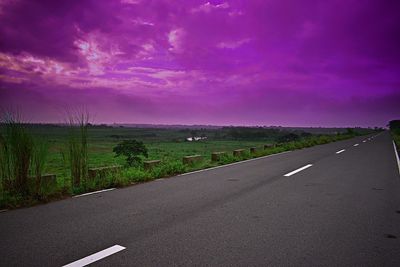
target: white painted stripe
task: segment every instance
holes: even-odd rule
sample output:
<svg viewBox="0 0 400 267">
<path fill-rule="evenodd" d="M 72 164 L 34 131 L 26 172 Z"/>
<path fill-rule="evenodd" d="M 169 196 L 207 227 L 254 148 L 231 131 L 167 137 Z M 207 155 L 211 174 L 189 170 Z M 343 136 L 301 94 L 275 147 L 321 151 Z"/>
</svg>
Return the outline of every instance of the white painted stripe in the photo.
<svg viewBox="0 0 400 267">
<path fill-rule="evenodd" d="M 395 142 L 393 141 L 392 140 L 394 149 L 397 162 L 399 171 L 399 176 L 400 174 L 400 161 L 396 146 Z"/>
<path fill-rule="evenodd" d="M 178 176 L 183 176 L 198 173 L 206 171 L 214 170 L 215 169 L 227 167 L 231 166 L 248 162 L 262 159 L 279 155 L 285 154 L 290 152 L 292 151 L 284 151 L 286 152 L 282 152 L 265 156 L 260 157 L 247 160 L 240 161 L 228 164 L 218 166 L 200 170 L 189 172 L 177 175 Z"/>
<path fill-rule="evenodd" d="M 343 149 L 341 150 L 336 152 L 336 154 L 339 154 L 345 151 L 345 149 Z"/>
<path fill-rule="evenodd" d="M 86 266 L 97 261 L 98 261 L 111 255 L 126 249 L 126 248 L 119 245 L 115 245 L 111 247 L 93 254 L 81 259 L 71 263 L 63 266 L 64 267 L 79 267 Z"/>
<path fill-rule="evenodd" d="M 289 173 L 288 173 L 283 176 L 287 177 L 291 176 L 310 167 L 314 165 L 311 164 L 307 164 L 309 165 L 306 165 Z"/>
<path fill-rule="evenodd" d="M 84 196 L 93 195 L 91 194 L 96 194 L 109 191 L 115 190 L 117 188 L 108 188 L 110 189 L 106 189 L 92 192 L 82 194 L 74 196 L 72 197 L 75 198 L 76 198 Z"/>
<path fill-rule="evenodd" d="M 164 178 L 159 178 L 154 181 L 161 181 L 166 179 Z"/>
<path fill-rule="evenodd" d="M 358 142 L 357 144 L 352 145 L 355 147 L 359 146 Z"/>
<path fill-rule="evenodd" d="M 365 140 L 361 141 L 364 143 L 367 141 Z"/>
</svg>

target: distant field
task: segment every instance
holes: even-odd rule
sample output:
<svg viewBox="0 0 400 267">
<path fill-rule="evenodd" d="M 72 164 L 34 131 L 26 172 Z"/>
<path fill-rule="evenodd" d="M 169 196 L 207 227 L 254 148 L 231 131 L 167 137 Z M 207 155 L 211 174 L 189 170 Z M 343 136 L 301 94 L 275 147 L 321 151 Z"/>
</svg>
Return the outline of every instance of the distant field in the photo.
<svg viewBox="0 0 400 267">
<path fill-rule="evenodd" d="M 310 133 L 302 129 L 294 128 L 290 129 L 284 128 L 240 127 L 204 128 L 197 129 L 191 128 L 148 128 L 128 127 L 88 126 L 88 155 L 87 160 L 89 168 L 98 167 L 107 167 L 115 165 L 125 166 L 116 173 L 108 172 L 89 179 L 87 175 L 77 184 L 73 184 L 73 165 L 64 156 L 68 157 L 71 128 L 65 126 L 47 125 L 34 125 L 30 124 L 23 126 L 37 144 L 39 139 L 48 144 L 48 152 L 46 158 L 41 161 L 46 163 L 42 174 L 56 174 L 56 183 L 48 187 L 40 185 L 41 191 L 33 183 L 35 178 L 28 178 L 29 188 L 29 195 L 22 195 L 7 188 L 11 188 L 8 181 L 16 181 L 16 176 L 7 176 L 0 184 L 0 207 L 13 207 L 26 206 L 43 201 L 47 201 L 99 189 L 124 186 L 134 183 L 147 181 L 162 177 L 166 177 L 190 171 L 207 168 L 285 151 L 298 149 L 345 139 L 361 134 L 371 133 L 372 129 L 333 129 L 329 131 L 325 128 L 322 134 Z M 116 158 L 113 149 L 120 141 L 134 139 L 144 142 L 148 150 L 148 160 L 160 159 L 162 163 L 151 169 L 144 169 L 143 165 L 128 167 L 125 163 L 125 158 Z M 182 164 L 182 157 L 197 154 L 203 155 L 204 160 L 191 164 Z M 229 152 L 217 162 L 211 160 L 211 152 L 222 151 Z M 251 154 L 248 148 L 253 147 L 261 148 L 266 144 L 278 144 L 267 149 L 258 149 L 255 153 Z M 241 155 L 234 157 L 231 151 L 242 148 L 247 150 Z M 207 139 L 199 141 L 185 141 L 189 137 L 202 137 Z M 6 128 L 0 125 L 0 132 L 4 136 L 19 136 L 17 135 L 7 135 Z M 1 170 L 10 170 L 5 160 Z"/>
<path fill-rule="evenodd" d="M 150 128 L 146 129 L 136 128 L 89 128 L 89 163 L 90 167 L 97 167 L 124 164 L 124 158 L 115 158 L 113 151 L 113 147 L 119 142 L 125 139 L 136 139 L 144 142 L 148 149 L 149 153 L 148 159 L 175 160 L 179 160 L 184 156 L 198 154 L 209 157 L 212 152 L 217 151 L 230 151 L 240 148 L 249 148 L 255 146 L 262 146 L 267 143 L 275 141 L 271 138 L 262 138 L 262 140 L 221 140 L 221 138 L 228 138 L 221 136 L 221 130 L 198 130 L 195 134 L 208 136 L 207 140 L 192 142 L 185 141 L 186 137 L 191 136 L 191 130 L 179 129 L 158 129 Z M 37 136 L 44 138 L 50 143 L 48 159 L 45 173 L 53 173 L 60 177 L 69 176 L 68 169 L 63 164 L 61 151 L 65 150 L 68 134 L 68 128 L 64 127 L 36 126 L 31 131 Z"/>
<path fill-rule="evenodd" d="M 248 136 L 240 136 L 237 131 L 232 128 L 202 128 L 198 129 L 188 128 L 147 128 L 125 127 L 93 127 L 89 129 L 89 167 L 97 167 L 115 165 L 124 165 L 124 159 L 115 157 L 113 151 L 113 147 L 119 142 L 125 139 L 136 139 L 144 142 L 148 149 L 149 153 L 149 160 L 155 159 L 168 160 L 180 160 L 183 156 L 199 154 L 209 159 L 211 153 L 215 151 L 230 151 L 240 148 L 249 148 L 255 146 L 261 147 L 267 143 L 273 143 L 281 136 L 288 133 L 288 131 L 299 134 L 303 133 L 308 130 L 315 134 L 316 132 L 328 134 L 332 134 L 345 131 L 345 129 L 335 128 L 330 129 L 318 128 L 291 128 L 267 129 L 255 130 Z M 68 139 L 68 127 L 36 125 L 31 128 L 34 135 L 44 138 L 49 144 L 49 153 L 45 172 L 55 174 L 61 178 L 69 176 L 68 168 L 64 165 L 61 152 L 66 149 L 66 143 Z M 191 136 L 205 136 L 209 139 L 195 142 L 188 142 L 184 140 Z"/>
</svg>

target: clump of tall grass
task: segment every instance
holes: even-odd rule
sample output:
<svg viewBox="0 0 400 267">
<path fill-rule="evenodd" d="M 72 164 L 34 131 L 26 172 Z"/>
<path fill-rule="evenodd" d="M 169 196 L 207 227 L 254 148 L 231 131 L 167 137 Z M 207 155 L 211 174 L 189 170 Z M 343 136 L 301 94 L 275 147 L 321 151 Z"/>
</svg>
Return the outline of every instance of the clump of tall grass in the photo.
<svg viewBox="0 0 400 267">
<path fill-rule="evenodd" d="M 4 134 L 1 135 L 0 140 L 0 174 L 4 190 L 10 191 L 21 194 L 23 196 L 27 196 L 29 193 L 29 184 L 28 177 L 31 158 L 33 150 L 33 138 L 21 121 L 19 117 L 10 113 L 5 113 L 2 119 L 2 125 L 4 129 Z"/>
<path fill-rule="evenodd" d="M 31 160 L 31 165 L 30 172 L 32 177 L 34 177 L 35 181 L 35 190 L 34 188 L 35 194 L 39 197 L 44 193 L 46 193 L 41 191 L 42 189 L 42 176 L 44 172 L 47 157 L 48 153 L 48 143 L 45 142 L 41 139 L 37 138 L 34 141 L 34 143 Z"/>
<path fill-rule="evenodd" d="M 127 185 L 133 182 L 143 182 L 148 181 L 154 179 L 149 171 L 145 171 L 143 168 L 131 167 L 122 170 L 117 180 L 118 184 L 116 185 L 122 186 Z"/>
<path fill-rule="evenodd" d="M 172 161 L 164 162 L 160 165 L 156 167 L 151 170 L 151 176 L 155 178 L 165 177 L 167 176 L 171 176 L 183 173 L 187 171 L 188 169 L 189 168 L 180 161 L 174 160 L 176 161 Z"/>
<path fill-rule="evenodd" d="M 96 190 L 104 189 L 113 187 L 118 186 L 122 186 L 121 179 L 121 173 L 118 169 L 118 171 L 110 169 L 111 170 L 105 170 L 97 173 L 94 177 L 88 176 L 84 183 L 83 182 L 81 186 L 72 188 L 73 195 L 74 194 L 78 194 Z"/>
<path fill-rule="evenodd" d="M 232 155 L 225 153 L 227 154 L 223 154 L 220 156 L 220 160 L 218 161 L 221 165 L 233 163 L 237 161 L 238 161 L 238 159 Z"/>
<path fill-rule="evenodd" d="M 5 113 L 2 118 L 1 123 L 2 131 L 0 134 L 0 171 L 1 187 L 3 194 L 6 190 L 10 196 L 19 195 L 24 198 L 31 196 L 37 196 L 40 189 L 40 183 L 45 164 L 47 153 L 47 144 L 39 139 L 35 139 L 20 117 L 17 113 Z M 32 174 L 35 178 L 35 186 L 32 186 Z"/>
<path fill-rule="evenodd" d="M 67 152 L 63 157 L 68 161 L 71 177 L 72 187 L 80 187 L 82 184 L 85 188 L 88 174 L 88 129 L 90 116 L 88 112 L 82 111 L 78 111 L 80 112 L 68 113 L 68 119 L 69 131 L 67 147 Z"/>
</svg>

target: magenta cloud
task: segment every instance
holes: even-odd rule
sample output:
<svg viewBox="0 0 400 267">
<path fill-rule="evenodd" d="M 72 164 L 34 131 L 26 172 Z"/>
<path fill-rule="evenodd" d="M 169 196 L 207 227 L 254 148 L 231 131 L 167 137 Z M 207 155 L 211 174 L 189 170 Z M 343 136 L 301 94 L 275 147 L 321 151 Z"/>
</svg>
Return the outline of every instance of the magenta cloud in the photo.
<svg viewBox="0 0 400 267">
<path fill-rule="evenodd" d="M 2 0 L 0 4 L 0 102 L 1 108 L 16 107 L 32 121 L 43 122 L 57 122 L 62 120 L 62 111 L 69 107 L 85 106 L 94 114 L 97 122 L 184 124 L 259 125 L 324 126 L 383 126 L 390 120 L 400 117 L 400 2 L 396 1 L 222 1 L 158 1 L 136 0 L 104 1 L 42 1 Z"/>
</svg>

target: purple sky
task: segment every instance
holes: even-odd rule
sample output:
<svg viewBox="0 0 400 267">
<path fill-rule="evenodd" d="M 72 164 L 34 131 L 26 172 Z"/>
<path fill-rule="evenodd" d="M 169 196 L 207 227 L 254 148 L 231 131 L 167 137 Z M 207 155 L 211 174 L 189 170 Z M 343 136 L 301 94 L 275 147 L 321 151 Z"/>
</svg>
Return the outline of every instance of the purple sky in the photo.
<svg viewBox="0 0 400 267">
<path fill-rule="evenodd" d="M 249 1 L 158 1 L 144 0 L 94 1 L 72 0 L 66 1 L 0 0 L 0 108 L 16 108 L 29 120 L 35 122 L 62 122 L 65 109 L 85 106 L 93 115 L 97 123 L 127 122 L 134 123 L 305 126 L 383 126 L 390 120 L 400 117 L 400 0 L 347 1 L 269 0 Z"/>
</svg>

